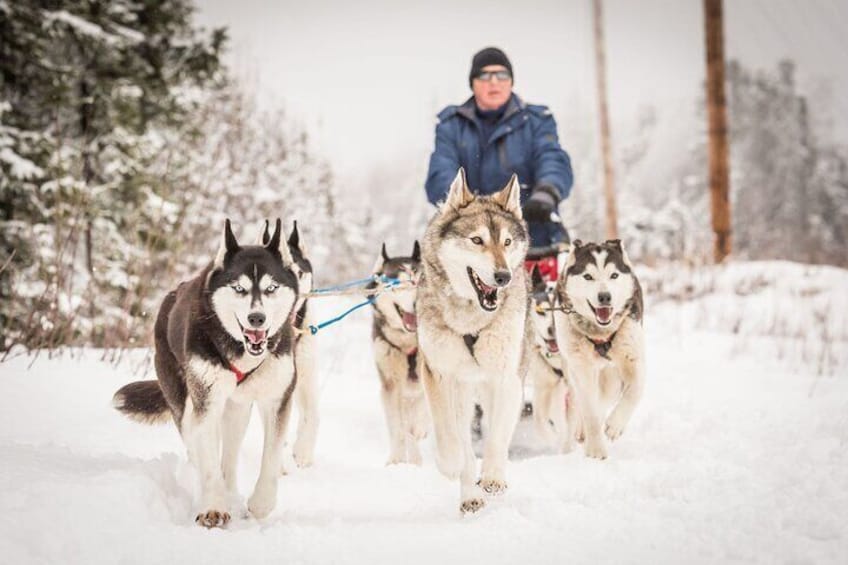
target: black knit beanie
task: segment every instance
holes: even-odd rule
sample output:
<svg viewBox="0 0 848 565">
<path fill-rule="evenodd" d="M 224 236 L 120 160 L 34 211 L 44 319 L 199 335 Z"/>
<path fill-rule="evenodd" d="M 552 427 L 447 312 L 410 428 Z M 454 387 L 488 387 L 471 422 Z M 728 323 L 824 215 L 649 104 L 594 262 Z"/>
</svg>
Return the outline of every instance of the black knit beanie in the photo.
<svg viewBox="0 0 848 565">
<path fill-rule="evenodd" d="M 483 68 L 489 65 L 502 65 L 506 67 L 510 73 L 514 77 L 512 66 L 505 53 L 500 49 L 493 47 L 487 47 L 475 54 L 472 60 L 471 70 L 469 76 L 469 86 L 472 86 L 474 78 L 481 72 Z"/>
</svg>

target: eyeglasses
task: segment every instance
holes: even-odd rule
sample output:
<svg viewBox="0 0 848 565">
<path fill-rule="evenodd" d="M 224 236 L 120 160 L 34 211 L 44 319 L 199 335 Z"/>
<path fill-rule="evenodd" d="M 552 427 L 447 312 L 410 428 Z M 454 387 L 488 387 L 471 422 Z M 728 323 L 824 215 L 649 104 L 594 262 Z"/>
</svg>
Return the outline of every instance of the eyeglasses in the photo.
<svg viewBox="0 0 848 565">
<path fill-rule="evenodd" d="M 475 78 L 485 82 L 490 82 L 493 77 L 502 82 L 509 80 L 513 77 L 510 72 L 506 70 L 500 70 L 498 71 L 481 71 Z"/>
</svg>

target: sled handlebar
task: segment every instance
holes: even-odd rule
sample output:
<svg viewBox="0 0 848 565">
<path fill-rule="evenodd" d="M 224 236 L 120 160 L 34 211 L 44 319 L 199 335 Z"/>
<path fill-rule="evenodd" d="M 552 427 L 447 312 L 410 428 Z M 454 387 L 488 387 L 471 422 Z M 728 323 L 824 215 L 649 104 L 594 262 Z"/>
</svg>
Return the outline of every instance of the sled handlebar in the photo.
<svg viewBox="0 0 848 565">
<path fill-rule="evenodd" d="M 554 243 L 546 246 L 532 247 L 528 250 L 526 257 L 527 260 L 536 260 L 547 257 L 555 256 L 567 250 L 570 244 L 563 242 L 558 243 Z"/>
</svg>

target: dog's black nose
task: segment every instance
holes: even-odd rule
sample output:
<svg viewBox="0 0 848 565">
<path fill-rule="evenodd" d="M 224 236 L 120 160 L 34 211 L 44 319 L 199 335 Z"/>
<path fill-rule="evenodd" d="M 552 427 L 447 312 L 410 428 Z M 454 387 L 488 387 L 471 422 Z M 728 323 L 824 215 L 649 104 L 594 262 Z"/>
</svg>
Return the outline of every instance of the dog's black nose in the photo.
<svg viewBox="0 0 848 565">
<path fill-rule="evenodd" d="M 511 280 L 511 273 L 508 271 L 496 271 L 494 274 L 494 279 L 497 286 L 502 287 L 506 286 Z"/>
<path fill-rule="evenodd" d="M 264 313 L 259 312 L 255 312 L 248 315 L 248 321 L 252 327 L 261 327 L 265 323 L 266 317 Z"/>
<path fill-rule="evenodd" d="M 547 329 L 547 333 L 549 337 L 553 338 L 555 335 L 555 331 L 553 326 L 549 326 Z"/>
<path fill-rule="evenodd" d="M 611 304 L 611 293 L 607 292 L 599 292 L 598 296 L 598 300 L 601 305 L 607 305 Z"/>
</svg>

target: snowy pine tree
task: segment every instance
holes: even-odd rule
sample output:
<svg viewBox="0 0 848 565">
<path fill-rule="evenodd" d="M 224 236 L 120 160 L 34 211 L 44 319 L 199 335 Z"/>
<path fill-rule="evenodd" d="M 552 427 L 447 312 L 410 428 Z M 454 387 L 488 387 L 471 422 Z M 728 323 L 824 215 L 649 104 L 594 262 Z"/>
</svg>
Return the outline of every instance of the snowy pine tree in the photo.
<svg viewBox="0 0 848 565">
<path fill-rule="evenodd" d="M 289 227 L 296 219 L 316 265 L 318 282 L 334 282 L 366 272 L 373 260 L 364 221 L 343 220 L 329 163 L 313 154 L 306 132 L 283 112 L 263 112 L 219 64 L 225 31 L 201 32 L 192 25 L 192 3 L 185 0 L 137 3 L 133 1 L 59 0 L 10 5 L 0 0 L 0 69 L 3 79 L 0 91 L 0 231 L 3 243 L 0 267 L 11 258 L 0 276 L 0 349 L 19 343 L 35 348 L 72 344 L 123 346 L 148 342 L 152 318 L 166 290 L 210 261 L 226 216 L 242 229 L 243 236 L 253 240 L 263 218 L 283 217 Z"/>
<path fill-rule="evenodd" d="M 844 172 L 847 161 L 845 151 L 814 132 L 808 99 L 798 94 L 795 82 L 795 65 L 789 61 L 782 61 L 774 73 L 763 72 L 753 73 L 734 61 L 728 66 L 728 93 L 731 133 L 732 206 L 736 256 L 760 259 L 777 258 L 810 262 L 824 262 L 841 265 L 848 264 L 844 225 L 848 217 Z"/>
<path fill-rule="evenodd" d="M 35 347 L 84 341 L 106 344 L 126 342 L 128 314 L 136 309 L 139 279 L 132 273 L 145 239 L 155 230 L 147 207 L 156 188 L 146 183 L 145 169 L 158 150 L 155 130 L 180 120 L 187 110 L 178 94 L 186 85 L 210 83 L 215 77 L 224 34 L 218 30 L 205 38 L 191 26 L 192 4 L 183 0 L 154 2 L 64 0 L 1 5 L 2 62 L 3 137 L 2 230 L 5 253 L 17 253 L 3 279 L 3 335 L 5 346 L 16 340 Z"/>
</svg>

